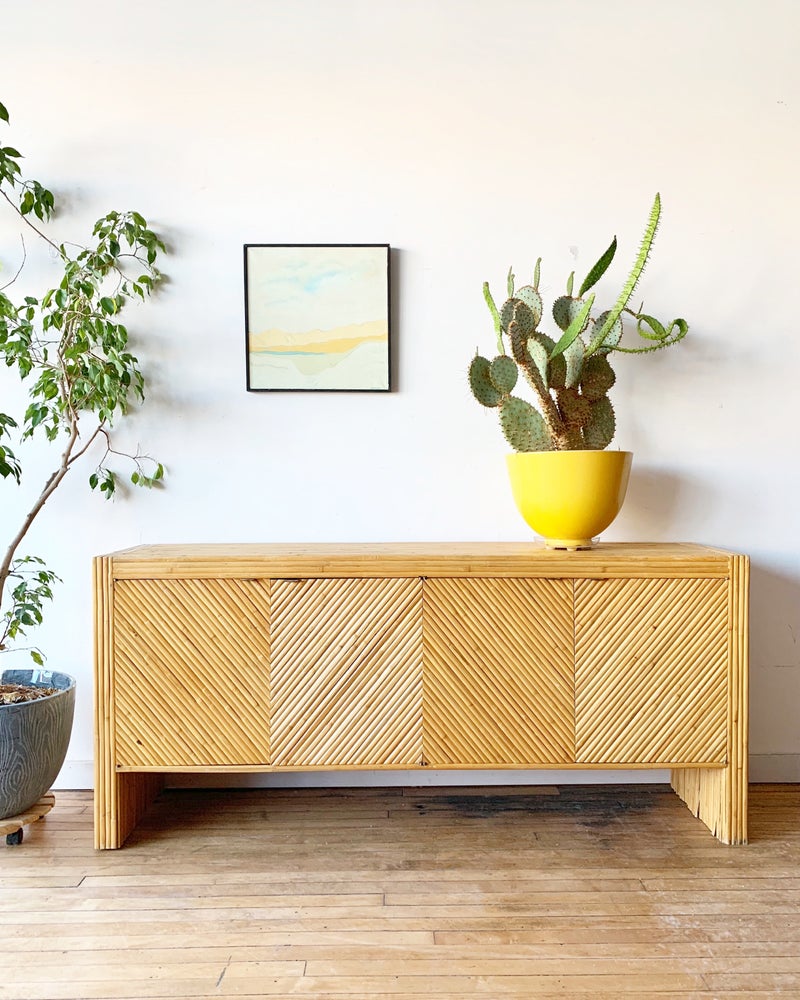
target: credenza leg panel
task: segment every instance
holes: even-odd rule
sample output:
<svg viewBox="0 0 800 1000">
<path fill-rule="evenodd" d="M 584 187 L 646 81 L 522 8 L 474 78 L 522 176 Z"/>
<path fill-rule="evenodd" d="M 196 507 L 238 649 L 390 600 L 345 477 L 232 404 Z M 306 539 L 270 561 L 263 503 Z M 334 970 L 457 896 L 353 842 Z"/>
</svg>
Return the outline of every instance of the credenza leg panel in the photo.
<svg viewBox="0 0 800 1000">
<path fill-rule="evenodd" d="M 112 775 L 110 786 L 102 795 L 95 794 L 95 848 L 100 850 L 120 848 L 146 812 L 159 792 L 164 787 L 164 775 L 157 773 L 122 772 Z"/>
<path fill-rule="evenodd" d="M 671 771 L 671 784 L 676 793 L 686 804 L 692 813 L 703 822 L 716 837 L 724 843 L 728 844 L 742 842 L 732 840 L 731 827 L 731 796 L 729 767 L 718 769 L 704 769 L 696 768 L 676 769 Z"/>
<path fill-rule="evenodd" d="M 729 664 L 727 766 L 722 769 L 681 769 L 672 771 L 671 784 L 678 795 L 721 841 L 727 844 L 747 844 L 748 754 L 748 700 L 749 560 L 746 556 L 732 555 L 730 559 L 729 598 Z"/>
<path fill-rule="evenodd" d="M 95 637 L 95 730 L 94 845 L 96 849 L 111 849 L 121 847 L 164 784 L 163 776 L 156 773 L 117 773 L 116 768 L 115 713 L 116 709 L 113 676 L 114 614 L 112 560 L 106 556 L 93 560 Z"/>
</svg>

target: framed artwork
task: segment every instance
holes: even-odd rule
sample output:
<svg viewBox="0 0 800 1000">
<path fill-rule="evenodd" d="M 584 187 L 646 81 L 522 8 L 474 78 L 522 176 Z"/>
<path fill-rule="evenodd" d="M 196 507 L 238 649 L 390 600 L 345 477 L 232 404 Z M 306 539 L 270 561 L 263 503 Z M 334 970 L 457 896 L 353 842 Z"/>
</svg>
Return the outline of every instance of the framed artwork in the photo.
<svg viewBox="0 0 800 1000">
<path fill-rule="evenodd" d="M 301 245 L 245 244 L 244 253 L 247 391 L 390 391 L 390 248 L 388 244 L 350 245 Z"/>
</svg>

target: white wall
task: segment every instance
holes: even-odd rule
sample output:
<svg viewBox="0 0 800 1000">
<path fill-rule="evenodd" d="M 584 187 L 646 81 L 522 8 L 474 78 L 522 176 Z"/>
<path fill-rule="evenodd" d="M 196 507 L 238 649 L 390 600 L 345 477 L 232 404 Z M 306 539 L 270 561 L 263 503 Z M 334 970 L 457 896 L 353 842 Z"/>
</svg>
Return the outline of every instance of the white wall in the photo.
<svg viewBox="0 0 800 1000">
<path fill-rule="evenodd" d="M 467 391 L 463 374 L 477 345 L 490 352 L 494 335 L 480 295 L 484 278 L 501 290 L 509 263 L 523 276 L 542 255 L 544 290 L 559 293 L 571 267 L 583 272 L 617 232 L 624 258 L 605 287 L 610 297 L 636 247 L 655 190 L 663 194 L 663 225 L 642 289 L 650 312 L 689 319 L 690 337 L 675 351 L 619 363 L 617 445 L 635 450 L 635 474 L 625 509 L 605 539 L 689 540 L 726 546 L 752 555 L 752 774 L 757 778 L 800 780 L 800 545 L 797 410 L 800 345 L 793 303 L 800 264 L 800 201 L 796 193 L 800 140 L 800 68 L 795 51 L 800 15 L 794 0 L 679 0 L 646 5 L 637 0 L 292 0 L 140 0 L 134 5 L 96 0 L 43 0 L 4 8 L 0 97 L 13 117 L 0 139 L 23 149 L 26 170 L 52 187 L 68 207 L 57 231 L 76 239 L 108 208 L 136 208 L 163 231 L 171 246 L 170 283 L 157 301 L 127 318 L 151 385 L 148 405 L 122 428 L 121 440 L 163 458 L 170 471 L 167 490 L 106 505 L 84 488 L 90 467 L 75 473 L 30 536 L 29 550 L 43 555 L 66 580 L 38 638 L 53 665 L 79 677 L 77 722 L 62 785 L 92 780 L 90 556 L 147 541 L 227 541 L 520 540 L 530 536 L 511 503 L 503 466 L 504 447 L 492 414 L 479 410 Z M 397 344 L 396 392 L 388 394 L 246 394 L 241 249 L 244 242 L 392 243 Z M 19 259 L 18 230 L 10 214 L 0 212 L 0 256 L 9 275 Z M 29 498 L 3 486 L 3 519 L 21 515 Z M 47 456 L 33 456 L 27 487 L 33 492 Z M 42 270 L 29 238 L 30 283 Z"/>
</svg>

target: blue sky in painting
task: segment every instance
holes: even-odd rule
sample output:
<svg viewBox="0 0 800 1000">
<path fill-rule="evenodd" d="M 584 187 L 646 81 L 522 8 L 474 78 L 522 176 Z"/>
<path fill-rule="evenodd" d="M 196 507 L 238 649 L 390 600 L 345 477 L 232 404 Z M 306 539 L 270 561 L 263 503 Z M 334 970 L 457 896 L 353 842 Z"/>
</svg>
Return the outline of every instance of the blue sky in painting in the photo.
<svg viewBox="0 0 800 1000">
<path fill-rule="evenodd" d="M 248 293 L 249 329 L 253 334 L 276 328 L 288 333 L 300 333 L 316 329 L 324 330 L 381 319 L 386 313 L 386 251 L 384 247 L 251 247 L 248 251 Z"/>
</svg>

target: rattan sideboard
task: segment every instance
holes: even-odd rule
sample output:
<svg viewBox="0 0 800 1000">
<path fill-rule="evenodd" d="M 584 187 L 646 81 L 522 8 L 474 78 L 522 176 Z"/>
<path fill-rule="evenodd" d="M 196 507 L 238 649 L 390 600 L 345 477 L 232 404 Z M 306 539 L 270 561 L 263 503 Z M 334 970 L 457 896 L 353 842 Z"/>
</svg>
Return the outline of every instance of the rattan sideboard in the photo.
<svg viewBox="0 0 800 1000">
<path fill-rule="evenodd" d="M 96 713 L 95 842 L 100 849 L 121 847 L 169 773 L 352 769 L 597 769 L 668 768 L 675 791 L 723 843 L 747 841 L 748 559 L 742 555 L 691 544 L 602 544 L 590 551 L 558 552 L 530 543 L 364 545 L 145 545 L 95 559 Z"/>
</svg>

